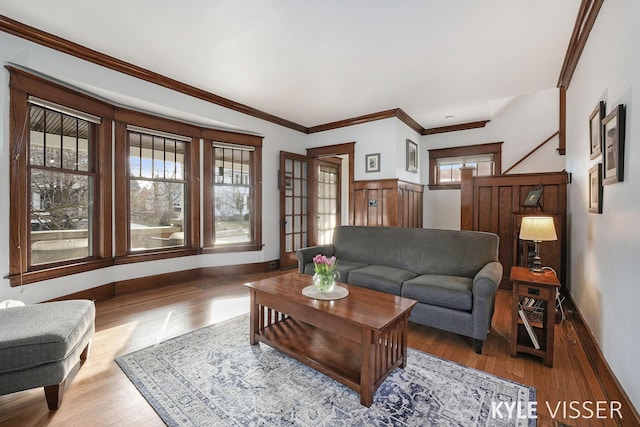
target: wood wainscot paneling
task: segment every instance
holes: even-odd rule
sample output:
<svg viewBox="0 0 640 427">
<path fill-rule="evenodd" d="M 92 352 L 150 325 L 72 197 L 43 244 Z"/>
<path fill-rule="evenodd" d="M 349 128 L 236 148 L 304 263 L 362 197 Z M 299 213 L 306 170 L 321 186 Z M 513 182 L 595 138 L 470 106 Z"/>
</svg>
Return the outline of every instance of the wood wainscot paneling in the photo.
<svg viewBox="0 0 640 427">
<path fill-rule="evenodd" d="M 485 177 L 467 177 L 462 186 L 468 190 L 461 193 L 461 223 L 463 229 L 493 232 L 500 236 L 499 259 L 504 268 L 505 275 L 500 285 L 501 289 L 511 289 L 511 283 L 507 278 L 512 265 L 519 265 L 519 259 L 522 260 L 522 248 L 518 239 L 518 231 L 522 217 L 530 215 L 546 215 L 554 217 L 558 242 L 542 242 L 540 246 L 543 265 L 554 267 L 562 284 L 566 284 L 566 208 L 568 175 L 565 171 L 553 173 L 527 174 L 513 174 Z M 537 207 L 522 207 L 529 191 L 538 188 L 543 190 Z"/>
<path fill-rule="evenodd" d="M 396 179 L 384 179 L 382 180 L 360 181 L 354 182 L 353 189 L 354 210 L 352 221 L 353 225 L 372 226 L 394 226 L 416 228 L 422 228 L 423 220 L 423 185 L 410 183 Z"/>
</svg>

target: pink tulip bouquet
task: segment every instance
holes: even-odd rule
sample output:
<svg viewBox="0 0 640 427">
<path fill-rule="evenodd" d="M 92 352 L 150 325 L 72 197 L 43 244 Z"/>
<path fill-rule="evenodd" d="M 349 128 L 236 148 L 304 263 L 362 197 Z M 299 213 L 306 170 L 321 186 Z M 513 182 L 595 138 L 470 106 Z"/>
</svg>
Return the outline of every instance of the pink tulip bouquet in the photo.
<svg viewBox="0 0 640 427">
<path fill-rule="evenodd" d="M 337 266 L 337 260 L 335 256 L 328 258 L 324 255 L 318 254 L 313 259 L 316 274 L 326 275 L 328 276 L 333 274 L 334 271 Z"/>
</svg>

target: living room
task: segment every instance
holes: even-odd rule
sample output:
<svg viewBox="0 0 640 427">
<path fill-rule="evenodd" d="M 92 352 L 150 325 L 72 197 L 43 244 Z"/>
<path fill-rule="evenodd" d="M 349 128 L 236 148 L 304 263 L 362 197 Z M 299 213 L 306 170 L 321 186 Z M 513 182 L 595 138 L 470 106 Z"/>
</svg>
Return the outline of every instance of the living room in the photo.
<svg viewBox="0 0 640 427">
<path fill-rule="evenodd" d="M 125 262 L 52 278 L 29 279 L 26 273 L 22 285 L 13 272 L 16 248 L 10 235 L 16 224 L 11 222 L 10 207 L 13 201 L 11 176 L 10 71 L 3 69 L 0 111 L 0 130 L 5 137 L 1 142 L 3 163 L 1 204 L 4 208 L 0 230 L 0 261 L 3 266 L 0 299 L 37 303 L 97 289 L 150 289 L 154 285 L 143 281 L 146 277 L 184 273 L 199 270 L 223 272 L 280 260 L 279 169 L 279 151 L 306 154 L 305 150 L 354 142 L 353 171 L 355 181 L 378 179 L 395 179 L 425 185 L 422 222 L 423 228 L 460 229 L 460 190 L 429 190 L 429 150 L 502 141 L 503 172 L 560 128 L 562 90 L 557 87 L 562 63 L 558 63 L 547 88 L 530 93 L 512 93 L 494 102 L 483 127 L 427 135 L 407 124 L 403 105 L 388 105 L 362 110 L 363 116 L 383 111 L 375 117 L 338 116 L 306 126 L 345 120 L 350 124 L 310 133 L 255 115 L 255 110 L 234 109 L 167 87 L 168 76 L 155 82 L 124 72 L 123 63 L 111 62 L 109 66 L 99 65 L 100 53 L 90 54 L 53 38 L 32 36 L 45 28 L 23 19 L 7 5 L 0 12 L 10 20 L 3 19 L 0 37 L 3 64 L 23 73 L 83 92 L 118 107 L 148 112 L 192 125 L 261 138 L 262 173 L 261 249 L 238 252 L 203 252 L 178 257 Z M 571 178 L 567 188 L 567 229 L 566 288 L 596 345 L 595 353 L 617 382 L 633 407 L 640 408 L 640 388 L 633 355 L 639 346 L 630 307 L 640 292 L 635 284 L 636 273 L 637 227 L 632 224 L 638 212 L 638 172 L 634 168 L 639 155 L 632 145 L 635 126 L 640 120 L 632 101 L 637 92 L 639 63 L 633 48 L 640 40 L 635 23 L 640 19 L 640 7 L 631 0 L 602 3 L 592 27 L 566 88 L 565 156 L 557 155 L 560 136 L 554 138 L 511 172 L 518 173 L 567 171 Z M 601 214 L 588 212 L 589 170 L 600 160 L 589 155 L 589 117 L 601 100 L 608 115 L 618 105 L 626 106 L 626 124 L 623 179 L 613 185 L 604 185 Z M 114 207 L 112 232 L 107 247 L 112 255 L 120 250 L 118 234 L 125 226 Z M 409 171 L 405 166 L 407 139 L 418 146 L 417 173 Z M 379 171 L 366 171 L 365 155 L 379 154 Z M 566 23 L 565 34 L 569 37 L 581 4 L 574 0 L 571 18 Z M 111 52 L 100 52 L 124 62 L 115 46 Z M 559 43 L 562 56 L 566 53 L 568 38 Z M 445 126 L 451 121 L 443 121 L 424 127 L 433 128 Z M 33 32 L 9 19 L 37 27 Z M 226 97 L 235 99 L 231 88 Z M 349 221 L 345 208 L 343 223 Z M 135 58 L 127 61 L 138 66 Z M 53 31 L 53 36 L 66 37 Z"/>
</svg>

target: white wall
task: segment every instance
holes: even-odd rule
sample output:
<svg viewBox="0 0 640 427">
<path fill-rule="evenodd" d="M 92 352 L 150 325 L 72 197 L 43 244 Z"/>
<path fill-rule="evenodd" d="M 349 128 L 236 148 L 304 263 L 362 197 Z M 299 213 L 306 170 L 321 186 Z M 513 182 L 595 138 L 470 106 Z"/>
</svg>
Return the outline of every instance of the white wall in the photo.
<svg viewBox="0 0 640 427">
<path fill-rule="evenodd" d="M 429 180 L 429 161 L 428 150 L 442 148 L 498 142 L 505 142 L 502 146 L 502 167 L 503 171 L 509 168 L 559 129 L 559 90 L 554 88 L 545 91 L 502 99 L 491 103 L 490 108 L 490 122 L 483 128 L 423 136 L 421 140 L 420 155 L 422 182 L 427 184 Z M 424 228 L 460 229 L 460 190 L 430 190 L 426 186 L 424 198 Z M 554 172 L 565 170 L 565 157 L 557 154 L 558 142 L 557 136 L 510 173 Z"/>
<path fill-rule="evenodd" d="M 425 167 L 425 165 L 420 157 L 420 153 L 422 149 L 421 139 L 421 135 L 412 129 L 403 122 L 398 119 L 395 120 L 396 130 L 396 177 L 403 181 L 414 183 L 423 183 L 421 176 L 422 174 L 422 170 L 428 170 L 428 161 Z M 417 154 L 418 156 L 418 167 L 416 173 L 407 171 L 406 165 L 407 149 L 407 139 L 417 144 L 418 148 Z"/>
<path fill-rule="evenodd" d="M 261 251 L 226 254 L 210 254 L 159 261 L 121 265 L 84 273 L 12 288 L 5 278 L 9 272 L 9 151 L 9 72 L 5 69 L 0 70 L 0 170 L 0 288 L 0 300 L 15 299 L 27 302 L 37 302 L 65 295 L 111 282 L 167 272 L 221 265 L 245 264 L 279 259 L 279 211 L 268 201 L 279 200 L 277 177 L 280 150 L 305 153 L 305 134 L 194 98 L 118 73 L 4 33 L 0 31 L 0 59 L 3 65 L 12 63 L 46 75 L 127 106 L 200 124 L 249 132 L 264 136 L 263 149 L 263 241 L 266 247 Z"/>
<path fill-rule="evenodd" d="M 640 151 L 639 142 L 640 108 L 636 107 L 634 101 L 640 100 L 640 57 L 637 52 L 640 41 L 640 3 L 636 0 L 619 0 L 603 4 L 581 57 L 567 93 L 567 170 L 573 174 L 573 182 L 569 187 L 569 266 L 571 294 L 611 368 L 636 408 L 640 410 L 640 375 L 636 356 L 640 353 L 640 334 L 639 323 L 636 316 L 640 299 L 640 266 L 638 262 L 640 251 Z M 607 114 L 618 104 L 626 104 L 626 117 L 624 182 L 604 186 L 603 214 L 587 213 L 588 193 L 588 171 L 592 165 L 602 161 L 602 156 L 590 161 L 589 148 L 588 117 L 600 100 L 605 101 Z"/>
<path fill-rule="evenodd" d="M 396 118 L 390 118 L 382 120 L 374 121 L 347 127 L 338 128 L 323 132 L 313 133 L 307 136 L 306 146 L 310 148 L 354 142 L 355 169 L 354 180 L 370 180 L 390 178 L 396 178 L 396 164 L 397 160 L 396 139 Z M 365 155 L 374 153 L 380 153 L 380 172 L 365 172 Z"/>
</svg>

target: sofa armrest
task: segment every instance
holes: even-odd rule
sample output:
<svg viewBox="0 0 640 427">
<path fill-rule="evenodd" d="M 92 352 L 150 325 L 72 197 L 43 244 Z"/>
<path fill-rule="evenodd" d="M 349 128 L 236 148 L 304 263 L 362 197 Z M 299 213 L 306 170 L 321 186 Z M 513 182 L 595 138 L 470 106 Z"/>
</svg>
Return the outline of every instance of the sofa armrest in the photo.
<svg viewBox="0 0 640 427">
<path fill-rule="evenodd" d="M 491 297 L 495 293 L 502 278 L 503 268 L 500 262 L 495 261 L 487 264 L 475 275 L 473 282 L 473 290 L 474 298 L 478 297 L 482 297 L 486 298 Z"/>
<path fill-rule="evenodd" d="M 319 254 L 325 255 L 329 257 L 334 255 L 334 247 L 331 243 L 327 245 L 321 245 L 304 248 L 300 249 L 296 251 L 296 255 L 298 262 L 298 270 L 300 273 L 304 273 L 304 268 L 307 264 L 312 262 L 314 257 Z"/>
</svg>

